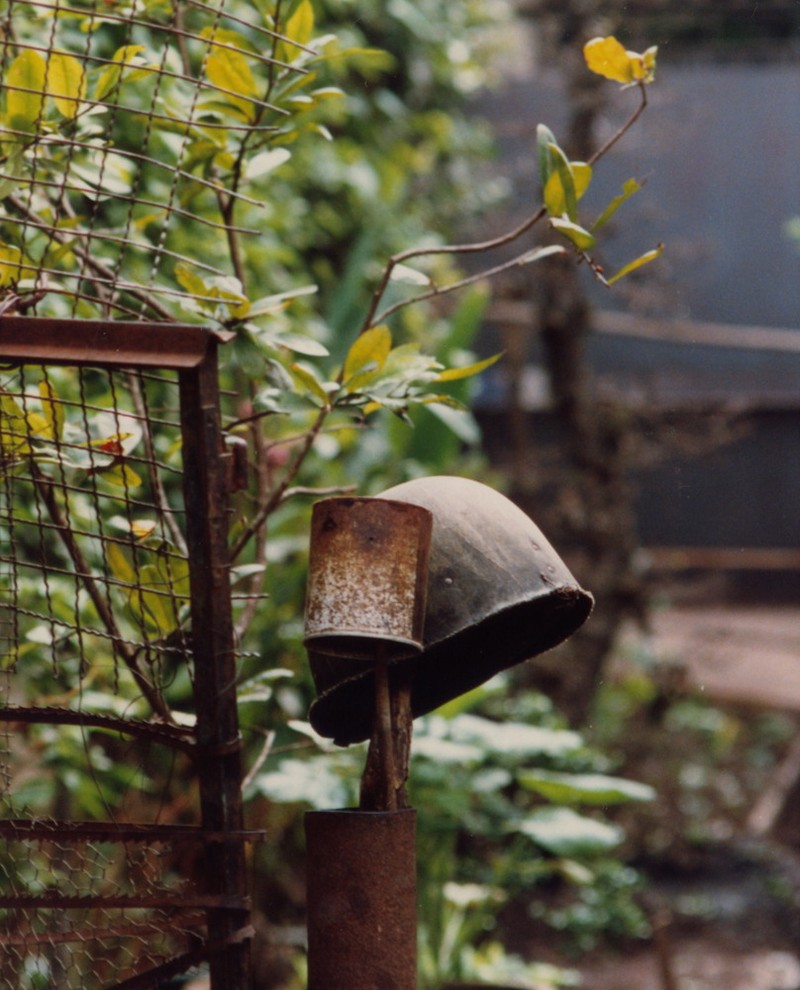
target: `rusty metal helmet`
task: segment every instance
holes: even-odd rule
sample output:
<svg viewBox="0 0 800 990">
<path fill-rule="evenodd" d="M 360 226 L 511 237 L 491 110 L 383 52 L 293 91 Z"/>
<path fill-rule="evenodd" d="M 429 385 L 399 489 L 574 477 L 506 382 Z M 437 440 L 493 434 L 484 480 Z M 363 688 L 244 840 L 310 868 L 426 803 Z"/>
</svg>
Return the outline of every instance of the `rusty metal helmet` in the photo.
<svg viewBox="0 0 800 990">
<path fill-rule="evenodd" d="M 432 513 L 432 526 L 421 651 L 409 651 L 390 665 L 390 676 L 410 680 L 412 713 L 416 718 L 481 684 L 499 672 L 558 645 L 582 625 L 593 608 L 593 597 L 581 588 L 534 522 L 507 498 L 484 484 L 462 478 L 437 476 L 406 482 L 381 493 L 380 499 L 420 506 Z M 368 739 L 371 733 L 374 708 L 374 674 L 362 656 L 333 655 L 312 639 L 307 640 L 309 661 L 318 696 L 310 710 L 310 722 L 317 732 L 343 745 Z"/>
</svg>

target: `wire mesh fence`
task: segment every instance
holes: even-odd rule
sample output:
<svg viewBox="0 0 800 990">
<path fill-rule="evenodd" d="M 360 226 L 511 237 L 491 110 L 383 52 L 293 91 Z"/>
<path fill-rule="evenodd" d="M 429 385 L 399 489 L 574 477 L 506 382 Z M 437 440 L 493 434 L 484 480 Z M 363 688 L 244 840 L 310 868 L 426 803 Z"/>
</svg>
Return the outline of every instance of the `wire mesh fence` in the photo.
<svg viewBox="0 0 800 990">
<path fill-rule="evenodd" d="M 282 34 L 280 18 L 266 6 L 232 0 L 110 3 L 105 0 L 7 0 L 0 12 L 0 77 L 3 83 L 0 110 L 0 286 L 7 310 L 60 316 L 170 319 L 235 310 L 245 299 L 236 269 L 242 240 L 256 234 L 266 205 L 251 181 L 280 161 L 283 154 L 272 146 L 289 114 L 282 103 L 291 98 L 294 81 L 309 73 L 301 62 L 313 52 Z M 291 33 L 304 35 L 297 23 Z"/>
<path fill-rule="evenodd" d="M 30 320 L 18 317 L 2 320 L 0 339 L 0 724 L 0 989 L 53 990 L 155 987 L 172 973 L 207 960 L 215 989 L 242 990 L 246 986 L 248 921 L 244 844 L 251 837 L 242 831 L 234 650 L 227 553 L 226 462 L 219 422 L 214 335 L 200 328 L 135 325 Z"/>
</svg>

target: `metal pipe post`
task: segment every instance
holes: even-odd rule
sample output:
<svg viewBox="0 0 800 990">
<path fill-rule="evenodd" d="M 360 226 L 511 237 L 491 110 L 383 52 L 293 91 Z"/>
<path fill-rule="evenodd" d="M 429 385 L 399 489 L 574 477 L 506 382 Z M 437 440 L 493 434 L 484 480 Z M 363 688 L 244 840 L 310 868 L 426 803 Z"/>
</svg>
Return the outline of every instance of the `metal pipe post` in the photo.
<svg viewBox="0 0 800 990">
<path fill-rule="evenodd" d="M 309 812 L 306 816 L 308 924 L 308 990 L 416 990 L 416 889 L 415 812 L 412 808 L 386 812 L 347 810 Z"/>
</svg>

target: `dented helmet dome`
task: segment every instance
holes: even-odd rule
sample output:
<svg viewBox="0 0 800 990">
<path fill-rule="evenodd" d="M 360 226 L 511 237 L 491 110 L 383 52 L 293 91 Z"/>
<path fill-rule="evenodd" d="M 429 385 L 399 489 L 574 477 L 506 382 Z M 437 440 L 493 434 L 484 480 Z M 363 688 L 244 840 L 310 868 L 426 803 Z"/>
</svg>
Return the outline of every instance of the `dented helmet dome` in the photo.
<svg viewBox="0 0 800 990">
<path fill-rule="evenodd" d="M 463 478 L 438 476 L 405 482 L 380 494 L 381 499 L 409 503 L 428 509 L 433 517 L 425 604 L 422 652 L 392 663 L 389 676 L 410 681 L 412 713 L 416 718 L 483 683 L 501 671 L 552 648 L 573 634 L 587 619 L 593 607 L 593 597 L 581 588 L 536 524 L 508 498 L 483 484 Z M 371 735 L 374 706 L 374 676 L 362 657 L 331 656 L 308 644 L 309 661 L 318 696 L 309 713 L 314 730 L 342 745 L 365 740 Z"/>
</svg>

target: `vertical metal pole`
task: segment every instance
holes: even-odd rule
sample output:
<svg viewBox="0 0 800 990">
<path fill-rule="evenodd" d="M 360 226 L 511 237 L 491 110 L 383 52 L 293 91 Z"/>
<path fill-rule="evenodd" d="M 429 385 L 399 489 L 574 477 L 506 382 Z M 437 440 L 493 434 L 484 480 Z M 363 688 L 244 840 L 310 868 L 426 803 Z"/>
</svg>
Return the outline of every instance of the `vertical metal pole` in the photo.
<svg viewBox="0 0 800 990">
<path fill-rule="evenodd" d="M 311 812 L 305 816 L 307 848 L 308 990 L 413 990 L 417 987 L 415 810 L 404 809 L 384 812 L 348 810 Z"/>
<path fill-rule="evenodd" d="M 216 347 L 212 347 L 202 365 L 180 374 L 181 417 L 184 452 L 184 495 L 187 517 L 187 541 L 190 557 L 192 634 L 197 722 L 198 769 L 203 827 L 216 833 L 239 832 L 243 824 L 241 792 L 241 745 L 236 704 L 236 676 L 229 572 L 227 486 L 219 410 Z M 210 960 L 211 990 L 246 990 L 250 987 L 249 912 L 245 851 L 239 834 L 229 840 L 213 841 L 207 845 L 206 880 L 209 893 L 225 898 L 226 906 L 208 910 L 208 935 L 213 951 Z"/>
</svg>

